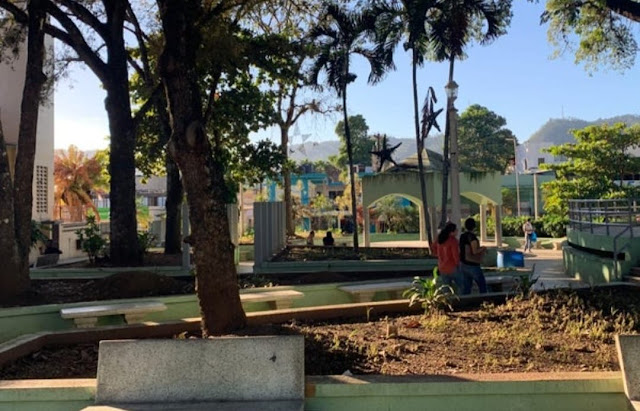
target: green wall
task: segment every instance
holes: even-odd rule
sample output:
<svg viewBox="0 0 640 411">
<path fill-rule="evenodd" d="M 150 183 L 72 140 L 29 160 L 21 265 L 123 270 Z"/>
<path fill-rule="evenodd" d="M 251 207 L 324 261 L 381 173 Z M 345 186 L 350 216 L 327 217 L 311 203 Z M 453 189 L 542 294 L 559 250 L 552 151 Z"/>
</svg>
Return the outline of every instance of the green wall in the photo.
<svg viewBox="0 0 640 411">
<path fill-rule="evenodd" d="M 440 380 L 451 380 L 446 382 L 425 382 L 425 377 L 358 376 L 354 377 L 330 376 L 307 376 L 305 410 L 312 411 L 334 410 L 371 411 L 405 411 L 418 410 L 475 411 L 512 410 L 577 411 L 628 410 L 629 405 L 624 393 L 622 379 L 620 373 L 583 373 L 579 379 L 554 379 L 554 374 L 538 374 L 539 379 L 531 381 L 515 380 L 489 381 L 466 380 L 455 376 L 439 376 Z M 13 388 L 0 384 L 0 410 L 25 411 L 41 410 L 54 411 L 76 411 L 93 404 L 95 386 L 74 387 L 71 383 L 66 388 L 62 382 L 55 388 L 43 389 Z M 513 379 L 522 378 L 514 374 Z"/>
</svg>

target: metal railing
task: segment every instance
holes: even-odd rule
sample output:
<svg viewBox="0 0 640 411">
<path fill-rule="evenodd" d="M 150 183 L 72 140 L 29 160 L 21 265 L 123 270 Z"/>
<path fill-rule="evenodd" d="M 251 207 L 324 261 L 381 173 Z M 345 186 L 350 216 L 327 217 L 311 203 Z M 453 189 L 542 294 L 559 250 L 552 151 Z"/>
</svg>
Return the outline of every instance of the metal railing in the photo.
<svg viewBox="0 0 640 411">
<path fill-rule="evenodd" d="M 631 247 L 631 240 L 634 236 L 636 227 L 640 227 L 640 199 L 613 199 L 609 200 L 569 200 L 569 228 L 572 230 L 613 237 L 613 258 L 614 264 L 613 269 L 616 279 L 618 275 L 618 255 L 628 251 Z"/>
</svg>

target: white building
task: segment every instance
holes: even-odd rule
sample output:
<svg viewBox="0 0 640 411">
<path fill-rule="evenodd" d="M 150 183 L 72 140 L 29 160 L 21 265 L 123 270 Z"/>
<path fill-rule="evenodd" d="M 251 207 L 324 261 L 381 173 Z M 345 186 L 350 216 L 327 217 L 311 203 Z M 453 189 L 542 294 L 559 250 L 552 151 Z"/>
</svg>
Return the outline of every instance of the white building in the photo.
<svg viewBox="0 0 640 411">
<path fill-rule="evenodd" d="M 516 157 L 516 162 L 519 173 L 538 170 L 542 164 L 554 164 L 566 161 L 565 156 L 556 156 L 544 151 L 547 149 L 555 145 L 549 142 L 531 143 L 526 141 L 517 146 Z"/>
<path fill-rule="evenodd" d="M 52 89 L 49 97 L 40 107 L 37 135 L 33 188 L 33 219 L 39 221 L 51 220 L 53 216 L 54 194 L 53 164 L 54 154 L 54 116 L 53 91 Z M 22 96 L 25 79 L 26 63 L 26 43 L 21 49 L 20 56 L 10 64 L 0 63 L 0 115 L 6 143 L 7 143 L 10 168 L 14 169 L 17 148 Z M 44 41 L 50 55 L 53 55 L 53 40 L 47 36 Z"/>
</svg>

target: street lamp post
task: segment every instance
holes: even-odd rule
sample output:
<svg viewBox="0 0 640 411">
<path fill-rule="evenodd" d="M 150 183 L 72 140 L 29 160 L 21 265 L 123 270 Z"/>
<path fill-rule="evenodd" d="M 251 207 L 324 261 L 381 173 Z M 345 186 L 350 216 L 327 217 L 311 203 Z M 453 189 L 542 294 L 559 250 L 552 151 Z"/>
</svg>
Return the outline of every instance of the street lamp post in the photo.
<svg viewBox="0 0 640 411">
<path fill-rule="evenodd" d="M 521 216 L 520 195 L 519 176 L 517 168 L 517 139 L 513 138 L 511 138 L 507 139 L 513 141 L 514 149 L 514 169 L 516 185 L 517 203 L 517 217 Z"/>
<path fill-rule="evenodd" d="M 447 113 L 449 117 L 450 131 L 450 161 L 451 167 L 450 171 L 451 191 L 451 197 L 452 211 L 451 220 L 455 225 L 460 225 L 461 221 L 461 205 L 460 188 L 459 165 L 457 118 L 457 109 L 453 106 L 458 94 L 458 85 L 455 81 L 451 81 L 445 86 L 445 90 L 447 97 Z M 442 205 L 446 208 L 446 203 Z"/>
</svg>

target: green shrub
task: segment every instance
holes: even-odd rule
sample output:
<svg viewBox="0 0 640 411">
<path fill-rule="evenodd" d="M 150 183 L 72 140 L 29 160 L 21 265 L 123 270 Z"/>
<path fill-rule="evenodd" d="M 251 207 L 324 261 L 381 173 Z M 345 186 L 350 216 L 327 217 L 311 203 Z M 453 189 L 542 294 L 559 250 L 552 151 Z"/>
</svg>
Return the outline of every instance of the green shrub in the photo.
<svg viewBox="0 0 640 411">
<path fill-rule="evenodd" d="M 142 255 L 144 255 L 155 242 L 157 237 L 147 230 L 146 232 L 137 232 L 138 248 L 138 252 Z"/>
<path fill-rule="evenodd" d="M 552 214 L 547 214 L 536 220 L 531 220 L 538 237 L 548 237 L 558 238 L 566 236 L 566 227 L 568 224 L 568 217 Z M 522 227 L 530 216 L 504 216 L 502 220 L 502 233 L 504 237 L 523 237 L 524 233 Z M 495 236 L 495 224 L 492 216 L 487 216 L 487 236 Z M 476 221 L 478 228 L 480 225 L 480 220 L 479 215 L 472 216 Z"/>
<path fill-rule="evenodd" d="M 566 228 L 569 223 L 569 220 L 567 216 L 562 216 L 554 214 L 545 214 L 541 219 L 543 227 L 543 231 L 550 237 L 558 238 L 566 236 Z"/>
<path fill-rule="evenodd" d="M 82 249 L 87 253 L 91 264 L 95 264 L 96 258 L 101 254 L 102 254 L 106 245 L 106 240 L 102 237 L 94 216 L 87 216 L 87 225 L 85 228 L 77 230 L 76 234 L 80 240 Z"/>
<path fill-rule="evenodd" d="M 403 293 L 403 297 L 409 297 L 409 306 L 413 305 L 417 302 L 421 302 L 426 314 L 446 308 L 452 310 L 451 300 L 455 297 L 455 292 L 451 286 L 447 285 L 442 285 L 439 279 L 437 266 L 433 271 L 433 277 L 429 278 L 414 277 L 411 288 L 407 290 Z"/>
</svg>

